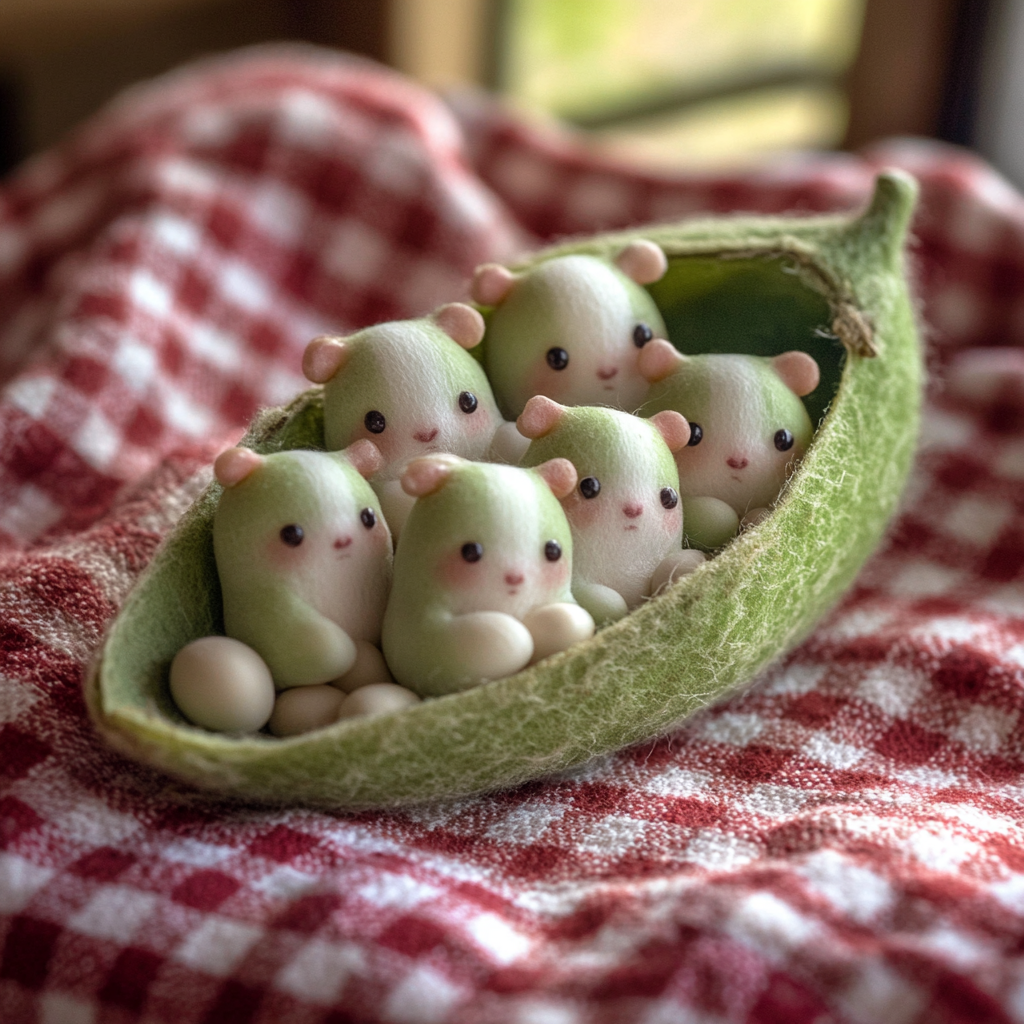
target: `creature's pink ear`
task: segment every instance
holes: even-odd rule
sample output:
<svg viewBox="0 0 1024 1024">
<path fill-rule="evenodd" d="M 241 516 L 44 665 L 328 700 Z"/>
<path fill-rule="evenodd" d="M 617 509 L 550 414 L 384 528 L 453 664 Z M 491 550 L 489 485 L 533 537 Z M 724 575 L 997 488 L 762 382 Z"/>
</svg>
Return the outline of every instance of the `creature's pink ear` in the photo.
<svg viewBox="0 0 1024 1024">
<path fill-rule="evenodd" d="M 404 491 L 411 496 L 419 498 L 436 492 L 447 482 L 459 461 L 456 457 L 441 455 L 429 455 L 414 459 L 406 467 L 401 478 L 401 484 Z"/>
<path fill-rule="evenodd" d="M 466 349 L 472 349 L 482 340 L 485 328 L 483 317 L 478 311 L 463 303 L 450 303 L 440 307 L 432 316 L 436 324 L 460 346 Z"/>
<path fill-rule="evenodd" d="M 262 463 L 262 457 L 248 448 L 235 447 L 222 452 L 215 461 L 214 466 L 215 477 L 222 486 L 229 487 L 236 485 L 244 479 Z"/>
<path fill-rule="evenodd" d="M 320 336 L 310 341 L 304 352 L 302 366 L 304 374 L 312 383 L 327 383 L 347 361 L 351 354 L 351 347 L 338 337 Z"/>
<path fill-rule="evenodd" d="M 537 395 L 529 400 L 517 420 L 516 425 L 519 433 L 528 438 L 535 439 L 545 436 L 552 431 L 561 419 L 565 412 L 565 407 L 545 396 Z"/>
<path fill-rule="evenodd" d="M 650 419 L 665 441 L 670 451 L 675 452 L 680 450 L 687 445 L 691 433 L 689 424 L 683 415 L 675 411 L 665 410 L 655 414 Z"/>
<path fill-rule="evenodd" d="M 368 439 L 361 439 L 354 442 L 345 448 L 343 453 L 347 456 L 349 461 L 359 473 L 363 477 L 368 479 L 381 470 L 384 464 L 384 458 L 376 444 Z"/>
<path fill-rule="evenodd" d="M 684 362 L 684 358 L 666 339 L 651 339 L 640 351 L 637 364 L 641 374 L 648 382 L 653 384 L 670 376 Z"/>
<path fill-rule="evenodd" d="M 516 275 L 506 268 L 497 264 L 482 264 L 476 268 L 471 288 L 471 293 L 473 300 L 482 305 L 489 306 L 497 305 L 507 297 L 516 280 Z"/>
<path fill-rule="evenodd" d="M 798 396 L 804 396 L 815 390 L 820 380 L 820 371 L 815 359 L 805 352 L 793 350 L 781 354 L 772 359 L 772 366 L 785 384 Z"/>
<path fill-rule="evenodd" d="M 546 482 L 555 496 L 560 500 L 570 494 L 575 486 L 578 478 L 577 472 L 574 466 L 567 458 L 555 458 L 542 463 L 534 468 Z"/>
<path fill-rule="evenodd" d="M 638 284 L 648 284 L 658 281 L 667 271 L 667 259 L 662 249 L 650 240 L 637 240 L 626 246 L 617 256 L 614 261 L 621 271 Z"/>
</svg>

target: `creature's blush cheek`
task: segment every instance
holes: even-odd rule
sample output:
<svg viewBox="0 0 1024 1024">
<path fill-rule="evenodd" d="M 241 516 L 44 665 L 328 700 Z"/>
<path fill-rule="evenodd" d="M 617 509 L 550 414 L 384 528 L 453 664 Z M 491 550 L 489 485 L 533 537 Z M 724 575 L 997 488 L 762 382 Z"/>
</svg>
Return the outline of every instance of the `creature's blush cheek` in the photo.
<svg viewBox="0 0 1024 1024">
<path fill-rule="evenodd" d="M 600 498 L 584 499 L 576 489 L 570 496 L 563 500 L 562 505 L 567 518 L 574 529 L 582 531 L 586 530 L 601 520 L 601 509 Z"/>
<path fill-rule="evenodd" d="M 546 357 L 542 356 L 538 362 L 527 376 L 525 383 L 530 396 L 541 395 L 557 399 L 563 397 L 570 392 L 573 382 L 570 376 L 570 368 L 559 371 L 554 370 L 546 364 Z"/>
<path fill-rule="evenodd" d="M 560 587 L 568 580 L 569 574 L 569 562 L 564 556 L 555 562 L 549 562 L 545 561 L 541 574 L 545 587 L 552 589 L 556 589 Z"/>
<path fill-rule="evenodd" d="M 468 435 L 478 435 L 489 431 L 493 431 L 493 423 L 492 418 L 488 412 L 479 407 L 474 413 L 462 416 L 461 425 L 463 431 Z"/>
<path fill-rule="evenodd" d="M 662 526 L 665 533 L 671 535 L 679 530 L 682 524 L 682 505 L 681 503 L 674 509 L 666 510 L 662 519 Z"/>
<path fill-rule="evenodd" d="M 705 442 L 693 447 L 685 447 L 676 453 L 676 459 L 681 481 L 685 475 L 704 471 L 715 463 L 716 452 Z M 722 458 L 717 472 L 724 473 L 727 469 Z"/>
<path fill-rule="evenodd" d="M 398 432 L 389 424 L 381 434 L 371 433 L 364 425 L 360 425 L 354 432 L 349 443 L 353 443 L 357 440 L 368 439 L 373 442 L 380 451 L 386 463 L 390 463 L 401 454 L 397 446 Z"/>
<path fill-rule="evenodd" d="M 455 551 L 443 557 L 437 564 L 435 571 L 435 577 L 443 589 L 463 591 L 482 586 L 485 580 L 485 568 L 482 562 L 470 563 L 463 558 L 460 551 Z"/>
<path fill-rule="evenodd" d="M 279 570 L 294 570 L 305 563 L 310 549 L 308 542 L 292 547 L 282 542 L 279 536 L 274 535 L 264 543 L 264 554 L 267 564 Z"/>
</svg>

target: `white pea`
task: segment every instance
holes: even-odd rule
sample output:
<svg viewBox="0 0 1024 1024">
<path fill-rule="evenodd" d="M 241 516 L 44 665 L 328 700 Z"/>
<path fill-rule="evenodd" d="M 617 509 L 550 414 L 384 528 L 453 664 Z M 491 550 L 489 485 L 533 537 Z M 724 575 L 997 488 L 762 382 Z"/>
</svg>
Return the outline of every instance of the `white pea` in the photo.
<svg viewBox="0 0 1024 1024">
<path fill-rule="evenodd" d="M 531 664 L 592 636 L 595 630 L 594 620 L 588 612 L 579 605 L 564 602 L 548 604 L 534 609 L 523 618 L 523 622 L 533 637 L 534 651 Z"/>
<path fill-rule="evenodd" d="M 409 689 L 392 683 L 374 683 L 361 687 L 345 697 L 340 710 L 340 718 L 380 714 L 397 711 L 421 702 L 421 698 Z"/>
<path fill-rule="evenodd" d="M 345 698 L 345 694 L 326 683 L 292 688 L 279 693 L 269 723 L 269 729 L 275 736 L 282 737 L 297 735 L 330 725 L 337 720 L 340 708 Z"/>
<path fill-rule="evenodd" d="M 356 645 L 356 660 L 351 669 L 344 675 L 337 679 L 331 681 L 330 685 L 349 694 L 359 688 L 373 683 L 390 682 L 392 678 L 382 654 L 377 647 L 367 641 L 357 640 Z"/>
<path fill-rule="evenodd" d="M 172 663 L 170 673 L 170 689 L 173 699 L 184 716 L 196 725 L 219 732 L 256 732 L 266 724 L 274 707 L 275 689 L 270 672 L 263 660 L 253 649 L 236 640 L 221 636 L 209 636 L 194 641 L 178 652 Z"/>
<path fill-rule="evenodd" d="M 651 596 L 655 596 L 661 593 L 674 583 L 696 570 L 707 560 L 707 556 L 702 552 L 689 548 L 674 552 L 663 560 L 652 575 L 649 588 Z"/>
</svg>

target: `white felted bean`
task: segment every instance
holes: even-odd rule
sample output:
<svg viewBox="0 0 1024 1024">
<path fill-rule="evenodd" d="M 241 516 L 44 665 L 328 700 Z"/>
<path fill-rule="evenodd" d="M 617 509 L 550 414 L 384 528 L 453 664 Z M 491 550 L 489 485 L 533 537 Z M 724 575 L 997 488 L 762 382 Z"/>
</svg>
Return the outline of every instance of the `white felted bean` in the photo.
<svg viewBox="0 0 1024 1024">
<path fill-rule="evenodd" d="M 173 699 L 185 717 L 195 724 L 214 731 L 227 732 L 255 732 L 264 726 L 270 717 L 274 704 L 275 691 L 270 671 L 260 656 L 251 648 L 236 640 L 221 636 L 209 636 L 194 641 L 180 650 L 172 662 L 170 673 L 170 688 Z"/>
<path fill-rule="evenodd" d="M 340 709 L 346 698 L 343 692 L 329 685 L 312 685 L 293 688 L 282 692 L 278 695 L 269 724 L 270 731 L 276 736 L 283 737 L 297 735 L 330 725 L 338 718 Z"/>
<path fill-rule="evenodd" d="M 539 661 L 593 635 L 595 629 L 593 617 L 579 604 L 555 603 L 536 608 L 524 616 L 523 623 L 529 630 L 533 639 L 534 649 L 531 664 Z"/>
<path fill-rule="evenodd" d="M 358 688 L 374 683 L 391 682 L 391 676 L 381 651 L 375 646 L 365 641 L 356 641 L 356 658 L 354 666 L 344 675 L 329 684 L 349 694 Z"/>
<path fill-rule="evenodd" d="M 392 683 L 372 683 L 355 691 L 345 698 L 340 709 L 339 718 L 381 714 L 397 711 L 421 702 L 421 698 L 410 690 Z"/>
</svg>

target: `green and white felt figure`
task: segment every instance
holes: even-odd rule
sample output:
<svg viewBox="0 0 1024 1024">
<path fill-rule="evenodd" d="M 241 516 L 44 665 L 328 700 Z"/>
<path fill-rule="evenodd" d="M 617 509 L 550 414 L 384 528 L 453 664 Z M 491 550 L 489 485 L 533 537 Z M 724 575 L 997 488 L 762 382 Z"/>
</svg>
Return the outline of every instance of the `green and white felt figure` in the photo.
<svg viewBox="0 0 1024 1024">
<path fill-rule="evenodd" d="M 647 384 L 637 368 L 638 353 L 653 338 L 666 336 L 665 324 L 652 298 L 642 286 L 661 279 L 668 265 L 663 250 L 652 242 L 640 239 L 627 245 L 612 262 L 589 255 L 565 255 L 546 260 L 519 274 L 497 264 L 485 264 L 476 269 L 472 291 L 475 302 L 495 309 L 489 314 L 483 348 L 483 363 L 504 416 L 517 418 L 530 398 L 540 393 L 565 405 L 603 405 L 634 412 L 647 393 Z"/>
<path fill-rule="evenodd" d="M 684 416 L 674 411 L 661 411 L 648 420 L 621 411 L 596 407 L 564 407 L 546 397 L 536 396 L 529 401 L 518 421 L 519 432 L 533 440 L 520 465 L 532 466 L 560 456 L 572 462 L 579 477 L 577 485 L 561 499 L 573 536 L 573 595 L 600 625 L 620 618 L 666 584 L 703 563 L 703 554 L 682 548 L 683 508 L 678 492 L 679 480 L 673 453 L 686 447 L 690 431 Z"/>
<path fill-rule="evenodd" d="M 381 501 L 390 528 L 397 538 L 413 500 L 403 492 L 399 481 L 407 461 L 426 453 L 445 452 L 471 459 L 493 458 L 516 463 L 526 446 L 511 423 L 504 423 L 487 379 L 478 361 L 466 351 L 480 343 L 484 327 L 481 314 L 466 304 L 454 303 L 439 308 L 431 317 L 376 325 L 344 338 L 320 337 L 308 343 L 302 365 L 308 380 L 324 384 L 324 423 L 326 447 L 336 451 L 362 438 L 373 440 L 383 456 L 383 465 L 371 482 Z M 506 452 L 502 444 L 510 443 L 513 450 Z"/>
<path fill-rule="evenodd" d="M 645 348 L 640 357 L 640 368 L 652 385 L 641 415 L 652 416 L 664 410 L 677 410 L 688 419 L 691 434 L 687 445 L 675 453 L 683 501 L 686 537 L 693 546 L 707 550 L 717 548 L 735 536 L 741 526 L 753 525 L 763 517 L 778 496 L 795 464 L 803 457 L 814 431 L 801 397 L 816 389 L 820 371 L 813 357 L 803 351 L 789 351 L 772 358 L 743 355 L 713 354 L 684 357 L 666 341 L 658 341 Z"/>
<path fill-rule="evenodd" d="M 529 470 L 496 464 L 472 463 L 449 456 L 432 456 L 412 461 L 401 478 L 404 489 L 416 499 L 397 547 L 394 583 L 384 619 L 383 650 L 396 681 L 424 696 L 449 694 L 509 675 L 594 633 L 593 618 L 572 598 L 572 533 L 558 500 L 574 488 L 577 474 L 568 460 L 555 459 Z"/>
<path fill-rule="evenodd" d="M 225 633 L 254 649 L 267 664 L 277 690 L 339 681 L 344 689 L 347 673 L 363 679 L 368 673 L 386 681 L 377 651 L 392 569 L 392 540 L 376 495 L 364 478 L 379 470 L 382 459 L 373 443 L 362 439 L 340 452 L 293 450 L 262 456 L 241 447 L 221 453 L 215 464 L 215 475 L 224 488 L 213 521 L 214 552 L 222 591 Z"/>
</svg>

